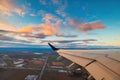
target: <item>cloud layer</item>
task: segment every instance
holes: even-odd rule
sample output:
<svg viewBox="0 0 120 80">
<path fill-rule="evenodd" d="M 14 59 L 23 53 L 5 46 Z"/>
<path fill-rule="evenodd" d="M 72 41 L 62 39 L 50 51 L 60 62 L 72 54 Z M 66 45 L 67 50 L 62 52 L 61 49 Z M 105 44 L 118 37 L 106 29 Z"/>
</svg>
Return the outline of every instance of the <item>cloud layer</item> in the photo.
<svg viewBox="0 0 120 80">
<path fill-rule="evenodd" d="M 61 43 L 65 43 L 69 44 L 73 43 L 78 45 L 79 44 L 88 44 L 94 42 L 98 41 L 97 40 L 92 38 L 93 37 L 86 37 L 91 39 L 82 39 L 81 36 L 84 37 L 81 33 L 88 33 L 94 30 L 101 30 L 105 29 L 105 27 L 103 23 L 99 20 L 97 20 L 89 22 L 85 22 L 86 20 L 80 18 L 86 18 L 83 16 L 79 17 L 79 15 L 75 20 L 73 15 L 72 17 L 71 14 L 72 13 L 66 13 L 69 12 L 69 8 L 67 11 L 67 9 L 69 6 L 72 11 L 72 8 L 71 8 L 73 4 L 71 5 L 67 5 L 71 3 L 66 0 L 50 0 L 49 2 L 46 0 L 39 0 L 34 3 L 31 2 L 33 1 L 26 1 L 26 0 L 22 2 L 20 1 L 16 2 L 15 0 L 1 0 L 0 3 L 0 17 L 2 17 L 0 20 L 0 39 L 1 43 L 3 41 L 15 43 L 21 43 L 40 44 L 50 42 L 59 44 Z M 87 7 L 83 7 L 84 12 L 86 8 Z M 79 7 L 77 5 L 75 6 L 75 2 L 74 5 L 75 7 Z M 82 19 L 80 20 L 76 20 L 79 19 Z M 27 8 L 28 10 L 28 11 L 26 10 Z M 16 24 L 19 23 L 21 24 Z M 37 7 L 36 5 L 37 3 Z M 54 40 L 51 40 L 52 39 Z"/>
<path fill-rule="evenodd" d="M 12 32 L 12 34 L 23 37 L 30 38 L 45 38 L 49 36 L 65 37 L 77 37 L 77 35 L 72 34 L 68 34 L 64 32 L 65 33 L 61 32 L 61 28 L 62 20 L 55 16 L 51 14 L 45 14 L 42 19 L 43 21 L 44 22 L 36 25 L 31 25 L 25 26 L 21 28 L 17 28 L 14 26 L 6 22 L 2 21 L 0 21 L 0 30 L 4 30 L 4 31 L 8 32 L 7 35 L 10 31 L 10 35 Z"/>
</svg>

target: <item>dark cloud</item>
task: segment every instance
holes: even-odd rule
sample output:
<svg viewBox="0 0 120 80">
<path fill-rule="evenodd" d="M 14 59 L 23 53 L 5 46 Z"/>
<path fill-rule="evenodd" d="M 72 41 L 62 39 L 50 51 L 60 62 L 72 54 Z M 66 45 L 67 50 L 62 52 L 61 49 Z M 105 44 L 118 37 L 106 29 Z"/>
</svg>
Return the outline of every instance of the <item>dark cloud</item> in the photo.
<svg viewBox="0 0 120 80">
<path fill-rule="evenodd" d="M 73 35 L 69 34 L 68 35 L 62 34 L 56 34 L 57 37 L 67 37 L 65 38 L 71 37 L 69 38 L 77 37 L 77 35 Z"/>
<path fill-rule="evenodd" d="M 84 41 L 98 41 L 95 39 L 84 39 L 86 40 L 81 40 Z"/>
<path fill-rule="evenodd" d="M 97 41 L 97 39 L 86 39 L 81 41 L 83 41 L 83 42 L 87 44 L 88 43 Z"/>
<path fill-rule="evenodd" d="M 16 39 L 6 36 L 4 36 L 0 34 L 0 40 L 1 40 L 5 41 L 3 40 L 8 41 L 12 41 L 16 40 Z"/>
<path fill-rule="evenodd" d="M 44 40 L 41 42 L 46 42 L 59 43 L 69 43 L 78 41 L 80 40 Z"/>
<path fill-rule="evenodd" d="M 98 41 L 95 39 L 84 39 L 82 40 L 42 40 L 42 42 L 46 42 L 59 43 L 71 43 L 76 42 L 82 44 L 84 42 L 85 43 Z"/>
<path fill-rule="evenodd" d="M 6 41 L 13 42 L 26 43 L 31 43 L 31 41 L 21 40 L 14 37 L 14 36 L 18 35 L 19 36 L 16 32 L 4 30 L 0 30 L 0 41 Z"/>
<path fill-rule="evenodd" d="M 6 42 L 0 41 L 0 47 L 14 47 L 12 48 L 21 47 L 19 48 L 23 47 L 22 48 L 27 47 L 31 48 L 29 47 L 34 48 L 41 48 L 41 47 L 45 48 L 46 46 L 47 45 L 42 45 L 30 44 L 17 43 L 11 42 Z"/>
</svg>

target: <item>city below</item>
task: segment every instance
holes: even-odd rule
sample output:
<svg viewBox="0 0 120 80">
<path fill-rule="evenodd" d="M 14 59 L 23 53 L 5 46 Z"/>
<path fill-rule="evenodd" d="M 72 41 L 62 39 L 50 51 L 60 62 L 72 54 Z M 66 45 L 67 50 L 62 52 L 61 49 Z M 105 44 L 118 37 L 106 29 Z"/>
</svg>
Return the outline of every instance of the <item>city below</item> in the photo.
<svg viewBox="0 0 120 80">
<path fill-rule="evenodd" d="M 65 67 L 67 66 L 72 63 L 66 59 L 61 60 L 57 60 L 57 59 L 59 55 L 53 52 L 54 53 L 48 52 L 50 51 L 42 53 L 39 51 L 40 52 L 23 51 L 11 51 L 9 52 L 5 51 L 1 51 L 0 54 L 0 80 L 80 80 L 78 79 L 84 80 L 85 74 L 81 75 L 78 68 L 78 70 L 76 70 L 76 73 L 80 73 L 79 74 L 80 75 L 82 76 L 75 75 L 71 73 L 69 73 L 67 68 Z"/>
</svg>

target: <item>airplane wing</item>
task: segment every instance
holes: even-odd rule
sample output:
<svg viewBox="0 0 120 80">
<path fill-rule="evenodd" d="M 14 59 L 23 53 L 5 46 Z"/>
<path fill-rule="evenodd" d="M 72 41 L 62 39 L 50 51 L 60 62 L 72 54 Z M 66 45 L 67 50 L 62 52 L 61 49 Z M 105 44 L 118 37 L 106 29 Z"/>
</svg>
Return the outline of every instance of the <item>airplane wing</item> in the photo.
<svg viewBox="0 0 120 80">
<path fill-rule="evenodd" d="M 120 80 L 120 50 L 63 50 L 55 48 L 54 46 L 49 43 L 48 43 L 52 49 L 56 52 L 61 56 L 79 65 L 83 67 L 97 80 Z"/>
</svg>

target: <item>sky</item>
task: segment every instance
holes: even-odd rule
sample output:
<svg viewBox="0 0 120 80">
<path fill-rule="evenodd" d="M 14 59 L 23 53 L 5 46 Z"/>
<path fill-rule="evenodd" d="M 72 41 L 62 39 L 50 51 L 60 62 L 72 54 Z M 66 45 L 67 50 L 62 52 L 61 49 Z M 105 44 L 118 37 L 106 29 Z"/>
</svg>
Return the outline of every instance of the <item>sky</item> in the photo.
<svg viewBox="0 0 120 80">
<path fill-rule="evenodd" d="M 54 44 L 57 46 L 71 48 L 77 48 L 85 46 L 113 46 L 120 47 L 120 0 L 0 0 L 0 47 L 48 47 L 47 44 L 49 42 Z"/>
</svg>

